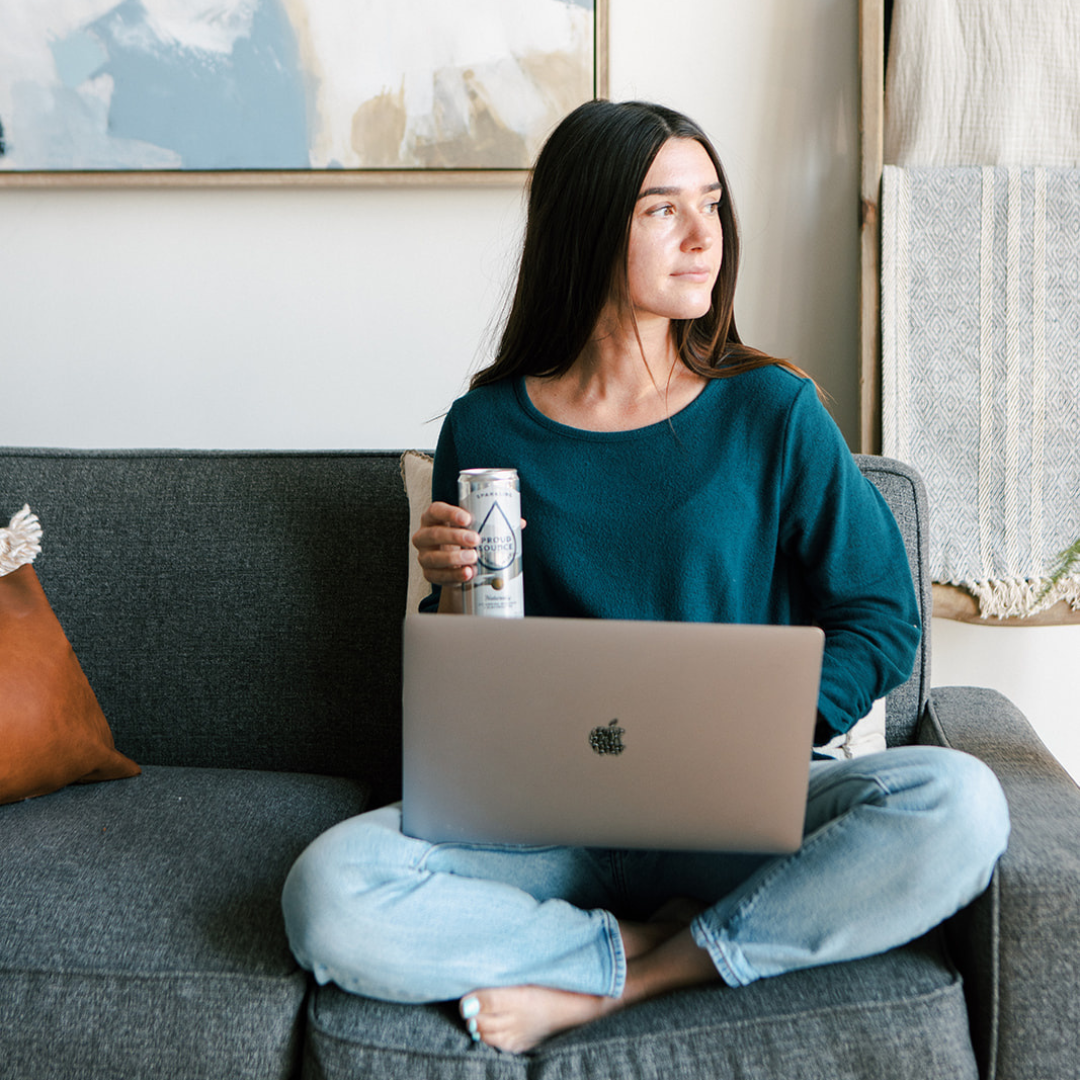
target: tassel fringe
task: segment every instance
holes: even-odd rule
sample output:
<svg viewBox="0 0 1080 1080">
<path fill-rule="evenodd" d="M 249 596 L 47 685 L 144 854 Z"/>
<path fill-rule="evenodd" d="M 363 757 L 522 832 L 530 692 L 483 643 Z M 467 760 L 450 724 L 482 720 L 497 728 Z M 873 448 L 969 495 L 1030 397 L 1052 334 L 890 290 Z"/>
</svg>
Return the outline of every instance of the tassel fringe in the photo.
<svg viewBox="0 0 1080 1080">
<path fill-rule="evenodd" d="M 1080 576 L 1068 576 L 1061 579 L 1051 586 L 1049 579 L 1006 579 L 982 581 L 966 581 L 961 583 L 978 601 L 980 617 L 984 619 L 1028 618 L 1048 609 L 1062 601 L 1067 602 L 1074 611 L 1080 610 Z"/>
<path fill-rule="evenodd" d="M 32 513 L 28 505 L 24 505 L 21 511 L 15 514 L 6 528 L 0 528 L 0 577 L 10 573 L 24 565 L 32 564 L 41 550 L 42 529 L 38 517 Z"/>
</svg>

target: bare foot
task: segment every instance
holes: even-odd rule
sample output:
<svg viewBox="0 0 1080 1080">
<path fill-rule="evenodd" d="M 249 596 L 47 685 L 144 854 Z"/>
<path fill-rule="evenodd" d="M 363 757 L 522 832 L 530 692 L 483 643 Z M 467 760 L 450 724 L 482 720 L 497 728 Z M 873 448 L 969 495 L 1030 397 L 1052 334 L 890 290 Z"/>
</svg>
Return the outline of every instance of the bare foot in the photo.
<svg viewBox="0 0 1080 1080">
<path fill-rule="evenodd" d="M 462 999 L 459 1008 L 473 1037 L 501 1050 L 524 1053 L 551 1036 L 611 1014 L 621 1008 L 680 986 L 693 985 L 718 978 L 711 961 L 694 943 L 687 926 L 705 906 L 682 898 L 666 903 L 647 923 L 619 922 L 628 968 L 627 984 L 622 998 L 597 996 L 532 985 L 478 990 Z"/>
<path fill-rule="evenodd" d="M 523 1053 L 534 1048 L 542 1041 L 560 1032 L 582 1025 L 614 1011 L 623 1003 L 618 999 L 577 993 L 544 987 L 527 985 L 477 991 L 461 1001 L 461 1013 L 474 1037 L 500 1050 Z"/>
</svg>

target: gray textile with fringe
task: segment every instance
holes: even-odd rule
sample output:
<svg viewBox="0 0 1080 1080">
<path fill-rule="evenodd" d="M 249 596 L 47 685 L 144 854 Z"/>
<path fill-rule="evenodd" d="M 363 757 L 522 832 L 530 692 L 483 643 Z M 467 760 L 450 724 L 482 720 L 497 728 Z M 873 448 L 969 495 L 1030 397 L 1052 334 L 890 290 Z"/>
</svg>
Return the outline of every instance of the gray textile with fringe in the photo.
<svg viewBox="0 0 1080 1080">
<path fill-rule="evenodd" d="M 1024 617 L 1064 599 L 1080 608 L 1080 576 L 1067 577 L 1047 592 L 1048 576 L 1056 556 L 1080 536 L 1080 237 L 1080 169 L 969 167 L 910 168 L 885 166 L 882 202 L 883 453 L 911 463 L 926 479 L 931 512 L 930 572 L 935 581 L 964 586 L 977 597 L 983 617 Z"/>
</svg>

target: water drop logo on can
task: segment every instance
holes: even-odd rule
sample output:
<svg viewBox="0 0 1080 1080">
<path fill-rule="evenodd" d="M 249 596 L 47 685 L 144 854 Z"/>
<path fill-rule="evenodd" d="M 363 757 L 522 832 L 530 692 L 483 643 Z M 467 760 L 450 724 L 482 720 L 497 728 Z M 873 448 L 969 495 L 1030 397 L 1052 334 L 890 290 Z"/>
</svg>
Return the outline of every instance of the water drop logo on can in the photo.
<svg viewBox="0 0 1080 1080">
<path fill-rule="evenodd" d="M 478 530 L 481 540 L 478 555 L 478 563 L 485 571 L 503 571 L 509 569 L 519 556 L 518 533 L 504 511 L 500 502 L 496 501 L 491 507 Z"/>
</svg>

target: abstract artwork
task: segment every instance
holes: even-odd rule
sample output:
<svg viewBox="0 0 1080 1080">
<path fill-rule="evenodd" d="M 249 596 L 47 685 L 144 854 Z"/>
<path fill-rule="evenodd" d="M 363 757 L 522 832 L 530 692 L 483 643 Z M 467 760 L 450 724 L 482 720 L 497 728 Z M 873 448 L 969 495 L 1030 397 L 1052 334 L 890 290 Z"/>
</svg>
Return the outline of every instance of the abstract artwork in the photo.
<svg viewBox="0 0 1080 1080">
<path fill-rule="evenodd" d="M 0 5 L 0 179 L 23 173 L 188 173 L 257 170 L 304 172 L 514 170 L 527 168 L 550 129 L 577 104 L 603 94 L 603 5 L 607 0 L 34 0 Z"/>
</svg>

